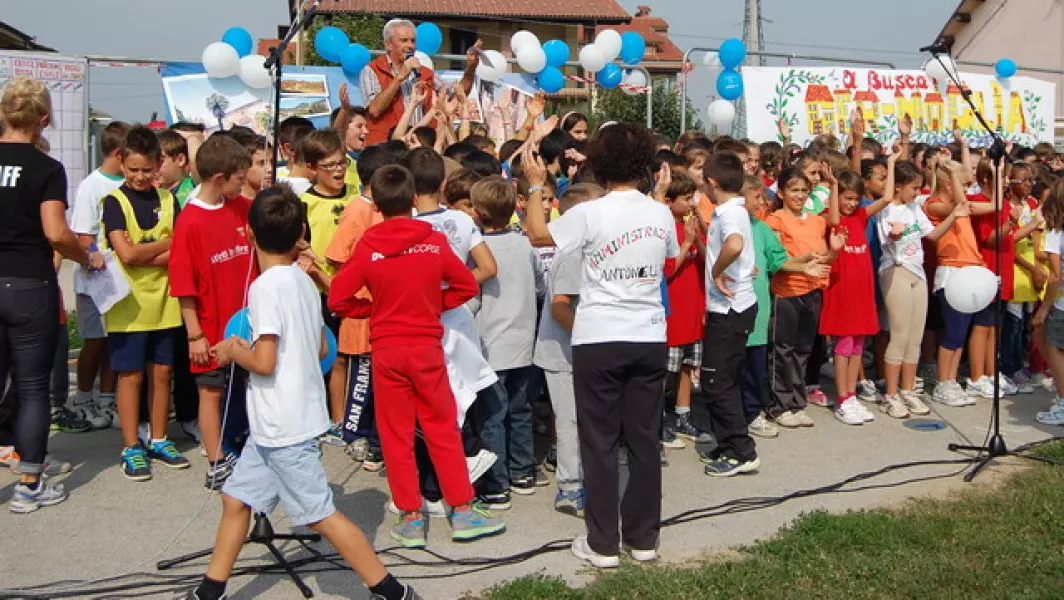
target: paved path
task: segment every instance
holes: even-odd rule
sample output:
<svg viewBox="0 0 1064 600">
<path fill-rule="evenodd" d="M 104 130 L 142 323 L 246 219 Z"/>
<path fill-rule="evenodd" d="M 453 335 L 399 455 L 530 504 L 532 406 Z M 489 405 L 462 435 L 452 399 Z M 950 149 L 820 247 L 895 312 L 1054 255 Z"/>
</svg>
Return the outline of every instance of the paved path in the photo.
<svg viewBox="0 0 1064 600">
<path fill-rule="evenodd" d="M 53 437 L 52 452 L 75 463 L 75 470 L 64 479 L 72 494 L 66 503 L 25 516 L 0 511 L 0 561 L 4 566 L 3 586 L 33 585 L 62 580 L 97 578 L 138 570 L 152 570 L 156 560 L 211 546 L 219 515 L 219 502 L 202 489 L 205 461 L 193 447 L 183 446 L 194 466 L 185 472 L 157 468 L 155 479 L 144 484 L 125 481 L 116 466 L 119 442 L 117 430 Z M 758 441 L 762 464 L 760 475 L 721 480 L 705 477 L 693 449 L 669 452 L 671 464 L 665 469 L 664 516 L 741 498 L 784 495 L 796 490 L 821 486 L 896 462 L 957 458 L 945 449 L 948 442 L 983 441 L 991 403 L 984 401 L 973 407 L 957 409 L 932 406 L 951 427 L 933 432 L 914 431 L 883 415 L 863 427 L 848 427 L 836 421 L 827 410 L 811 407 L 816 428 L 784 432 L 779 439 Z M 810 497 L 768 509 L 709 518 L 663 529 L 660 551 L 667 562 L 680 562 L 768 537 L 802 513 L 819 509 L 839 511 L 892 504 L 909 497 L 965 487 L 958 476 L 944 481 Z M 582 521 L 552 511 L 553 485 L 529 497 L 515 496 L 506 534 L 466 546 L 450 542 L 446 522 L 433 520 L 430 526 L 429 548 L 450 557 L 499 557 L 530 549 L 552 540 L 567 539 L 583 532 Z M 563 577 L 576 584 L 590 576 L 567 550 L 542 555 L 523 563 L 462 575 L 458 567 L 395 566 L 394 571 L 400 578 L 427 577 L 415 583 L 425 599 L 453 599 L 520 576 L 539 572 Z M 324 459 L 339 509 L 359 523 L 380 549 L 392 546 L 386 530 L 392 517 L 386 511 L 387 489 L 382 475 L 354 471 L 351 462 L 339 448 L 327 447 Z M 1064 433 L 1062 429 L 1041 426 L 1033 421 L 1034 413 L 1049 405 L 1048 393 L 1006 399 L 1001 417 L 1006 439 L 1012 446 Z M 232 599 L 300 597 L 291 583 L 279 575 L 237 578 L 229 585 Z M 368 595 L 351 572 L 335 571 L 306 576 L 319 598 L 364 598 Z M 880 477 L 870 483 L 884 483 L 956 471 L 956 465 L 910 469 Z M 0 474 L 0 501 L 6 502 L 16 479 L 6 472 Z M 272 520 L 279 531 L 287 531 L 287 519 L 280 509 Z M 199 562 L 180 573 L 202 573 L 205 562 Z M 428 554 L 413 552 L 406 555 L 421 561 L 433 560 Z M 258 550 L 248 549 L 241 557 L 251 564 Z M 138 597 L 174 597 L 170 594 L 146 594 Z M 401 562 L 393 556 L 384 558 L 389 565 Z"/>
</svg>

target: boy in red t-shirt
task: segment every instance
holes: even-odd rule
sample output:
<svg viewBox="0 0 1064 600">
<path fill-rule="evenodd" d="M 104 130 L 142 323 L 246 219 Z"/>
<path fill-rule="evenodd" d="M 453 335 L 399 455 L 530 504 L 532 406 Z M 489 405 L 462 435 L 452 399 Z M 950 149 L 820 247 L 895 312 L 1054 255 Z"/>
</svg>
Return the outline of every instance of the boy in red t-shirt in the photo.
<svg viewBox="0 0 1064 600">
<path fill-rule="evenodd" d="M 451 508 L 452 540 L 468 541 L 505 530 L 504 522 L 473 503 L 474 494 L 467 470 L 457 418 L 457 406 L 448 379 L 442 344 L 441 314 L 465 303 L 479 291 L 473 274 L 449 248 L 447 238 L 428 223 L 411 218 L 416 193 L 412 174 L 402 166 L 390 165 L 377 170 L 370 183 L 374 204 L 385 220 L 367 230 L 349 259 L 333 279 L 327 307 L 343 318 L 370 318 L 370 341 L 373 346 L 373 376 L 377 394 L 388 400 L 376 406 L 388 480 L 396 506 L 403 514 L 392 528 L 391 537 L 406 547 L 424 547 L 426 529 L 414 450 L 416 424 L 420 426 L 446 502 Z M 366 287 L 373 300 L 355 295 Z"/>
<path fill-rule="evenodd" d="M 675 398 L 675 433 L 697 443 L 709 443 L 712 437 L 691 423 L 692 374 L 702 367 L 702 326 L 705 310 L 705 273 L 704 242 L 698 229 L 697 218 L 692 215 L 697 185 L 693 179 L 681 172 L 673 172 L 665 198 L 675 220 L 677 239 L 683 240 L 679 255 L 674 259 L 666 259 L 664 267 L 668 286 L 669 314 L 666 319 L 668 352 L 666 388 L 666 398 Z M 667 431 L 662 441 L 667 444 L 671 436 Z M 665 419 L 667 429 L 673 420 Z M 682 447 L 682 443 L 669 445 Z"/>
<path fill-rule="evenodd" d="M 249 152 L 229 136 L 212 136 L 200 148 L 196 158 L 196 166 L 201 178 L 201 186 L 198 195 L 189 199 L 176 224 L 170 256 L 170 294 L 179 299 L 188 337 L 191 370 L 196 379 L 199 395 L 198 420 L 209 463 L 205 486 L 209 489 L 219 490 L 235 466 L 235 456 L 222 451 L 222 398 L 228 382 L 228 370 L 220 367 L 210 354 L 210 348 L 222 340 L 225 327 L 231 317 L 245 305 L 246 290 L 253 276 L 253 253 L 247 234 L 249 201 L 240 194 L 251 160 Z"/>
</svg>

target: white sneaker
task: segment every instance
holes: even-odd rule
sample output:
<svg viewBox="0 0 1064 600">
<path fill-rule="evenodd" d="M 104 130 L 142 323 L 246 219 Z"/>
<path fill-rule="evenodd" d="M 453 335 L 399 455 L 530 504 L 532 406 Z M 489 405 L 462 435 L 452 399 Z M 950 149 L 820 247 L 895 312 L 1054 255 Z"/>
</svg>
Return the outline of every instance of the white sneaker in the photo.
<svg viewBox="0 0 1064 600">
<path fill-rule="evenodd" d="M 858 382 L 857 396 L 861 401 L 871 403 L 878 403 L 880 400 L 878 391 L 874 382 L 866 379 Z"/>
<path fill-rule="evenodd" d="M 987 376 L 983 376 L 979 380 L 975 381 L 968 379 L 966 392 L 969 397 L 977 399 L 993 399 L 994 392 L 992 380 Z"/>
<path fill-rule="evenodd" d="M 202 443 L 202 434 L 198 424 L 198 419 L 192 419 L 194 420 L 179 423 L 179 427 L 182 432 L 194 442 L 198 444 Z"/>
<path fill-rule="evenodd" d="M 898 419 L 905 419 L 911 417 L 909 410 L 899 396 L 895 395 L 886 395 L 884 401 L 880 406 L 881 411 L 893 418 Z"/>
<path fill-rule="evenodd" d="M 110 414 L 103 414 L 90 398 L 87 402 L 80 402 L 75 401 L 72 405 L 71 410 L 79 419 L 87 421 L 92 425 L 93 429 L 97 429 L 109 427 L 111 422 Z"/>
<path fill-rule="evenodd" d="M 634 560 L 638 562 L 650 562 L 658 560 L 659 555 L 656 549 L 644 550 L 640 550 L 628 547 L 626 549 Z"/>
<path fill-rule="evenodd" d="M 911 414 L 918 415 L 925 415 L 930 414 L 931 410 L 922 400 L 919 393 L 904 390 L 900 392 L 900 397 L 902 401 L 908 409 Z"/>
<path fill-rule="evenodd" d="M 1064 408 L 1057 404 L 1048 412 L 1038 412 L 1035 419 L 1040 423 L 1046 425 L 1064 426 Z"/>
<path fill-rule="evenodd" d="M 579 559 L 589 562 L 593 566 L 597 568 L 617 568 L 619 565 L 619 556 L 609 556 L 601 555 L 592 550 L 588 544 L 586 536 L 581 536 L 574 539 L 571 548 L 572 553 Z"/>
<path fill-rule="evenodd" d="M 1001 373 L 998 373 L 998 383 L 1000 391 L 1002 395 L 1011 396 L 1018 394 L 1019 390 L 1018 386 L 1008 377 Z M 992 385 L 993 380 L 990 380 Z"/>
<path fill-rule="evenodd" d="M 854 402 L 855 409 L 865 422 L 870 422 L 875 421 L 876 418 L 874 413 L 860 402 Z"/>
<path fill-rule="evenodd" d="M 467 467 L 469 472 L 470 482 L 474 483 L 482 476 L 493 466 L 497 459 L 497 455 L 489 451 L 482 449 L 474 457 L 466 457 Z"/>
<path fill-rule="evenodd" d="M 421 512 L 426 516 L 433 518 L 448 518 L 448 512 L 446 505 L 443 501 L 433 501 L 423 500 Z M 387 510 L 393 514 L 401 516 L 403 514 L 394 503 L 394 501 L 388 501 Z"/>
<path fill-rule="evenodd" d="M 857 408 L 858 401 L 852 398 L 847 400 L 838 406 L 834 412 L 836 419 L 848 425 L 855 426 L 864 424 L 864 419 Z"/>
<path fill-rule="evenodd" d="M 774 438 L 778 437 L 780 432 L 778 427 L 774 424 L 766 419 L 763 413 L 757 416 L 754 421 L 749 424 L 748 429 L 749 434 L 755 436 L 763 438 Z"/>
<path fill-rule="evenodd" d="M 954 381 L 945 381 L 937 384 L 932 399 L 947 406 L 956 407 L 961 407 L 975 404 L 975 401 L 968 396 L 958 382 Z"/>
</svg>

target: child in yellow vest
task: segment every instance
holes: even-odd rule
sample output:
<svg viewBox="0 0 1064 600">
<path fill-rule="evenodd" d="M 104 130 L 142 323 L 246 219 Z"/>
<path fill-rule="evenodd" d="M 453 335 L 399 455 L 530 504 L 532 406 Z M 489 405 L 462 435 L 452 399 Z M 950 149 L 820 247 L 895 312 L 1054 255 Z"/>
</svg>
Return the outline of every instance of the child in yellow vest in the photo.
<svg viewBox="0 0 1064 600">
<path fill-rule="evenodd" d="M 350 159 L 345 150 L 344 141 L 338 132 L 332 129 L 324 129 L 311 132 L 302 140 L 301 151 L 309 167 L 313 169 L 317 180 L 314 186 L 299 198 L 305 204 L 310 247 L 317 259 L 316 267 L 308 271 L 320 290 L 326 294 L 337 266 L 326 261 L 326 252 L 338 229 L 342 213 L 352 199 L 360 201 L 360 187 L 345 182 L 345 175 Z M 344 445 L 342 434 L 342 422 L 345 415 L 347 356 L 339 354 L 329 377 L 328 392 L 332 426 L 322 440 L 332 445 Z M 340 320 L 327 309 L 323 295 L 322 307 L 325 324 L 339 338 Z"/>
<path fill-rule="evenodd" d="M 160 145 L 154 133 L 145 127 L 135 127 L 127 135 L 120 151 L 125 182 L 103 200 L 102 213 L 106 247 L 112 250 L 132 292 L 105 313 L 111 363 L 118 377 L 116 398 L 123 439 L 123 448 L 120 465 L 125 477 L 137 481 L 151 480 L 150 460 L 157 460 L 172 468 L 189 468 L 189 463 L 166 437 L 166 431 L 174 358 L 174 336 L 182 322 L 178 300 L 170 296 L 168 268 L 170 246 L 179 205 L 170 191 L 152 186 L 160 161 Z M 142 446 L 137 437 L 141 389 L 146 368 L 148 375 L 151 438 L 148 449 Z"/>
</svg>

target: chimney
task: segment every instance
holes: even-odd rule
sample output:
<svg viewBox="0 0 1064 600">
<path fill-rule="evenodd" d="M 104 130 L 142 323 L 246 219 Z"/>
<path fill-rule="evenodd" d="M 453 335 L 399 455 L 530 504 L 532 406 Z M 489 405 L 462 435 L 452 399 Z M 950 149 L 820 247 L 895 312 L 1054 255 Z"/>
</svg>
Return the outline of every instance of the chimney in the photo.
<svg viewBox="0 0 1064 600">
<path fill-rule="evenodd" d="M 651 8 L 647 5 L 638 5 L 636 14 L 633 16 L 638 17 L 648 17 L 651 13 Z"/>
</svg>

